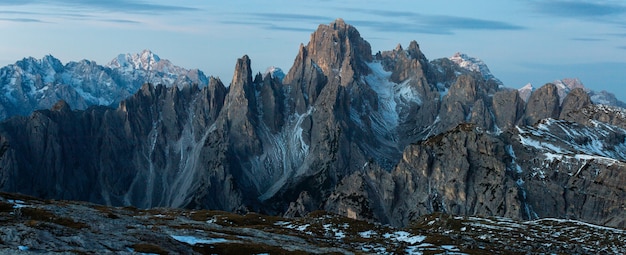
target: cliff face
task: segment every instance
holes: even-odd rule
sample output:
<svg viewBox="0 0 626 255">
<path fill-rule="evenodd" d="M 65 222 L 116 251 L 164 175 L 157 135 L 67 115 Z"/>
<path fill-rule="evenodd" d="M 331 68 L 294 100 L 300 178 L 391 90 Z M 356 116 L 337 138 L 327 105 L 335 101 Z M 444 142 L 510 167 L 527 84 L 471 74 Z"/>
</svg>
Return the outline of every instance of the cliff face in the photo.
<svg viewBox="0 0 626 255">
<path fill-rule="evenodd" d="M 240 212 L 253 211 L 299 217 L 319 208 L 353 218 L 372 220 L 395 225 L 406 225 L 421 215 L 436 212 L 466 215 L 502 216 L 520 219 L 543 217 L 573 218 L 613 226 L 625 226 L 623 165 L 626 159 L 626 122 L 622 110 L 592 104 L 588 94 L 583 89 L 574 89 L 561 100 L 555 85 L 549 84 L 534 91 L 526 104 L 517 90 L 506 89 L 477 70 L 466 69 L 446 58 L 428 61 L 416 43 L 372 55 L 370 47 L 354 27 L 339 19 L 328 25 L 321 25 L 312 35 L 309 43 L 300 47 L 293 66 L 284 79 L 253 73 L 247 55 L 237 60 L 232 82 L 228 88 L 213 77 L 203 89 L 196 86 L 172 87 L 145 85 L 132 97 L 121 102 L 117 108 L 93 107 L 83 111 L 74 111 L 62 100 L 49 110 L 37 111 L 29 117 L 13 118 L 0 124 L 0 140 L 7 150 L 0 160 L 0 188 L 5 191 L 19 192 L 47 198 L 85 200 L 110 205 L 132 205 L 144 208 L 161 206 L 216 209 Z"/>
</svg>

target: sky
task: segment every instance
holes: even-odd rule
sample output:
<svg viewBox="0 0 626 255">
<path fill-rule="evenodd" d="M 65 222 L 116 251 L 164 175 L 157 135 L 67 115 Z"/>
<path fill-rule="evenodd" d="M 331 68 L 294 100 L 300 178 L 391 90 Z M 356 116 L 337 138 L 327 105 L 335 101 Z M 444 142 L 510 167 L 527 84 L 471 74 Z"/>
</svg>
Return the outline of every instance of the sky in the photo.
<svg viewBox="0 0 626 255">
<path fill-rule="evenodd" d="M 179 1 L 139 0 L 1 0 L 0 6 L 0 66 L 12 64 L 25 57 L 41 58 L 49 53 L 65 63 L 85 59 L 94 60 L 100 64 L 107 64 L 120 53 L 138 53 L 147 48 L 159 56 L 185 68 L 197 68 L 209 75 L 217 76 L 227 83 L 231 80 L 237 58 L 247 55 L 251 58 L 253 71 L 264 72 L 268 66 L 277 66 L 287 71 L 293 63 L 301 43 L 306 44 L 318 25 L 331 23 L 337 18 L 341 18 L 358 29 L 362 37 L 372 45 L 372 52 L 391 50 L 398 44 L 406 46 L 413 40 L 417 41 L 426 57 L 431 60 L 451 56 L 458 51 L 481 59 L 488 65 L 492 73 L 508 87 L 519 88 L 530 82 L 536 87 L 555 80 L 565 78 L 579 78 L 589 89 L 613 92 L 621 101 L 626 101 L 626 1 L 557 0 L 553 1 L 523 0 L 459 0 L 437 1 L 407 0 L 320 0 L 230 1 L 196 0 Z"/>
</svg>

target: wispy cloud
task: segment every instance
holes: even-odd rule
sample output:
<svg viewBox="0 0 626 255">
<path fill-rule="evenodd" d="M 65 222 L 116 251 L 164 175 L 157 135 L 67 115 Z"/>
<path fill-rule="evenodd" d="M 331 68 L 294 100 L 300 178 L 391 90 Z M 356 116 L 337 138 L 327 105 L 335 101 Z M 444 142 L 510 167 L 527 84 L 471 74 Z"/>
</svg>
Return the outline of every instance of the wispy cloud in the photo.
<svg viewBox="0 0 626 255">
<path fill-rule="evenodd" d="M 570 40 L 577 41 L 589 42 L 593 42 L 606 41 L 606 39 L 594 38 L 576 37 L 578 38 L 570 38 Z"/>
<path fill-rule="evenodd" d="M 47 23 L 43 21 L 38 19 L 24 18 L 0 18 L 0 21 L 5 21 L 23 23 Z"/>
<path fill-rule="evenodd" d="M 67 0 L 48 0 L 37 4 L 45 4 L 57 7 L 63 7 L 75 9 L 86 9 L 92 11 L 117 12 L 124 13 L 142 13 L 157 14 L 179 12 L 197 11 L 200 9 L 181 5 L 169 5 L 146 3 L 145 1 L 129 0 L 110 0 L 106 1 L 102 0 L 87 0 L 83 1 Z M 0 6 L 23 6 L 38 3 L 35 1 L 4 0 L 0 2 Z"/>
<path fill-rule="evenodd" d="M 333 20 L 333 18 L 325 16 L 315 15 L 298 14 L 282 13 L 249 13 L 248 16 L 259 19 L 269 21 L 298 21 L 313 22 L 318 23 L 322 22 L 326 23 L 330 20 Z"/>
<path fill-rule="evenodd" d="M 430 25 L 442 28 L 442 29 L 457 30 L 520 30 L 525 28 L 522 26 L 500 21 L 489 20 L 472 18 L 456 16 L 424 16 L 426 17 L 416 20 L 419 21 L 426 21 Z"/>
<path fill-rule="evenodd" d="M 37 15 L 41 13 L 32 12 L 20 11 L 18 11 L 4 10 L 0 10 L 0 14 L 18 15 Z"/>
<path fill-rule="evenodd" d="M 608 34 L 607 35 L 618 37 L 626 37 L 626 33 L 610 33 Z"/>
<path fill-rule="evenodd" d="M 301 27 L 287 26 L 277 25 L 269 22 L 253 21 L 240 21 L 224 20 L 219 22 L 222 24 L 231 25 L 239 25 L 259 27 L 263 29 L 280 31 L 303 32 L 311 33 L 314 30 L 310 27 Z"/>
<path fill-rule="evenodd" d="M 141 22 L 133 20 L 119 19 L 105 19 L 101 21 L 116 23 L 127 24 L 141 24 Z"/>
<path fill-rule="evenodd" d="M 352 8 L 344 8 L 345 11 L 354 12 L 381 17 L 385 19 L 378 21 L 368 20 L 357 21 L 356 23 L 373 28 L 380 31 L 418 33 L 452 35 L 455 31 L 468 30 L 517 30 L 526 29 L 523 26 L 501 21 L 458 16 L 436 15 L 429 15 L 408 11 L 395 11 L 374 9 Z"/>
<path fill-rule="evenodd" d="M 282 26 L 271 25 L 266 27 L 266 28 L 272 30 L 286 31 L 297 32 L 305 32 L 309 33 L 313 30 L 310 28 L 306 28 L 292 27 Z"/>
<path fill-rule="evenodd" d="M 284 13 L 267 13 L 237 13 L 232 15 L 237 16 L 237 20 L 224 19 L 219 23 L 231 25 L 244 25 L 257 27 L 268 30 L 311 33 L 316 28 L 311 25 L 318 24 L 327 23 L 335 19 L 327 16 L 302 14 Z"/>
<path fill-rule="evenodd" d="M 360 17 L 369 15 L 372 16 L 379 16 L 379 18 L 365 19 L 351 19 L 344 17 L 347 22 L 358 27 L 366 27 L 377 31 L 386 32 L 417 33 L 426 34 L 449 35 L 453 34 L 457 31 L 466 30 L 518 30 L 525 29 L 525 27 L 501 21 L 455 16 L 433 15 L 427 15 L 409 11 L 394 11 L 373 9 L 353 8 L 338 8 L 339 10 L 351 14 L 358 13 Z M 286 13 L 241 13 L 237 15 L 242 17 L 247 25 L 256 25 L 267 29 L 295 31 L 306 31 L 311 32 L 315 28 L 307 27 L 285 27 L 280 25 L 276 25 L 275 21 L 283 24 L 286 22 L 300 22 L 312 24 L 322 24 L 330 22 L 337 17 L 333 17 L 320 15 L 306 15 Z M 243 24 L 240 20 L 236 23 Z"/>
<path fill-rule="evenodd" d="M 621 15 L 626 13 L 626 5 L 622 4 L 618 4 L 615 2 L 601 1 L 563 0 L 557 0 L 555 1 L 532 1 L 530 2 L 536 11 L 550 15 L 572 18 L 598 18 Z"/>
<path fill-rule="evenodd" d="M 450 35 L 454 33 L 447 29 L 442 29 L 426 25 L 407 22 L 398 22 L 382 21 L 360 20 L 349 20 L 348 22 L 358 27 L 366 27 L 382 32 L 391 32 L 414 33 L 426 34 L 445 35 Z"/>
</svg>

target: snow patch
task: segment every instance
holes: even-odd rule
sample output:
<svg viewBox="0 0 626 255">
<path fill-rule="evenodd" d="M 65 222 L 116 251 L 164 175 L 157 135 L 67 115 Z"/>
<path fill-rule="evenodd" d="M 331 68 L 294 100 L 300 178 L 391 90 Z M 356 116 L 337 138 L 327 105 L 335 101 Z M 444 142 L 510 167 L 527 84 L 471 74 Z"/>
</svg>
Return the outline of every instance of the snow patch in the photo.
<svg viewBox="0 0 626 255">
<path fill-rule="evenodd" d="M 372 73 L 364 78 L 366 83 L 378 94 L 380 113 L 388 126 L 395 128 L 399 122 L 399 111 L 408 104 L 413 103 L 421 105 L 422 101 L 419 94 L 415 88 L 410 85 L 410 79 L 399 84 L 391 81 L 390 79 L 392 72 L 386 71 L 384 69 L 380 62 L 375 61 L 367 64 L 368 66 L 372 72 Z"/>
<path fill-rule="evenodd" d="M 372 236 L 377 234 L 376 232 L 372 230 L 367 230 L 369 231 L 359 232 L 359 235 L 363 238 L 371 238 Z"/>
<path fill-rule="evenodd" d="M 387 233 L 383 235 L 383 237 L 389 239 L 394 240 L 398 242 L 403 242 L 411 244 L 419 243 L 423 242 L 426 238 L 426 236 L 417 235 L 413 236 L 409 232 L 403 231 L 397 231 L 393 233 Z"/>
<path fill-rule="evenodd" d="M 210 244 L 221 243 L 230 242 L 226 239 L 222 238 L 216 238 L 204 239 L 192 236 L 188 236 L 170 235 L 172 238 L 180 242 L 186 243 L 191 245 L 202 244 Z"/>
</svg>

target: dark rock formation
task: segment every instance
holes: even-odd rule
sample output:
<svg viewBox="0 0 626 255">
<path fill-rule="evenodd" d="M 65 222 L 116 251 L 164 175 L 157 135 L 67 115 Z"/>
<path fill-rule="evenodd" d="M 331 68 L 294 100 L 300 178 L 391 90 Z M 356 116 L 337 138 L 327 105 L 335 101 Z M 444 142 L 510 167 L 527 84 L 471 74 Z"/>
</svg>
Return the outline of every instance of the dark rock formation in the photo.
<svg viewBox="0 0 626 255">
<path fill-rule="evenodd" d="M 569 114 L 573 112 L 577 111 L 592 104 L 591 100 L 588 94 L 581 88 L 577 88 L 571 91 L 565 98 L 562 103 L 560 116 L 559 119 L 567 119 Z M 578 120 L 581 121 L 586 121 L 584 120 Z"/>
<path fill-rule="evenodd" d="M 527 125 L 531 125 L 542 119 L 547 118 L 558 118 L 560 111 L 560 99 L 557 88 L 554 84 L 549 83 L 533 92 L 528 100 L 525 112 L 525 116 L 522 123 Z"/>
<path fill-rule="evenodd" d="M 520 96 L 518 90 L 502 90 L 494 94 L 493 99 L 493 111 L 496 122 L 497 127 L 503 130 L 507 130 L 511 128 L 515 125 L 518 120 L 522 118 L 524 111 L 524 102 Z"/>
</svg>

